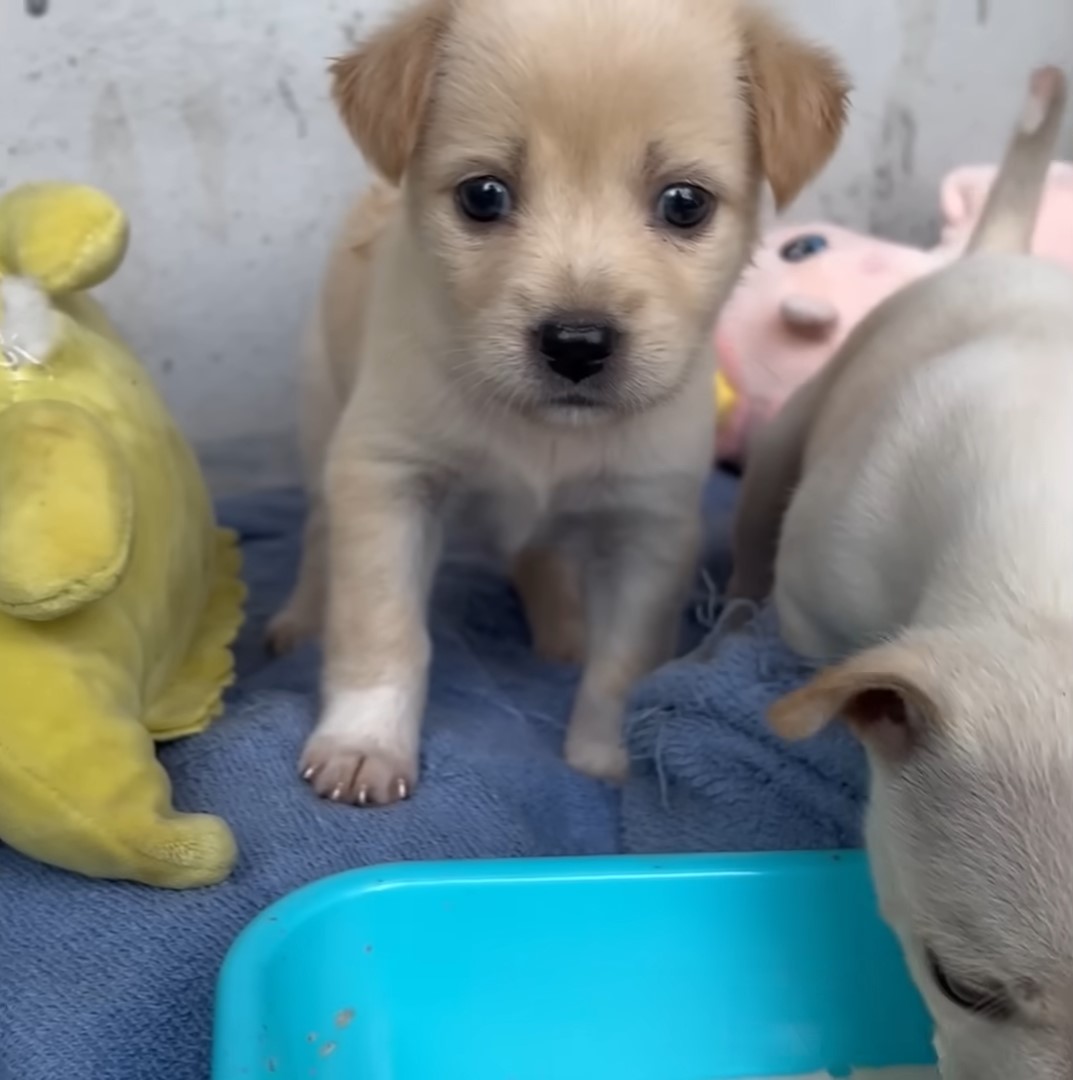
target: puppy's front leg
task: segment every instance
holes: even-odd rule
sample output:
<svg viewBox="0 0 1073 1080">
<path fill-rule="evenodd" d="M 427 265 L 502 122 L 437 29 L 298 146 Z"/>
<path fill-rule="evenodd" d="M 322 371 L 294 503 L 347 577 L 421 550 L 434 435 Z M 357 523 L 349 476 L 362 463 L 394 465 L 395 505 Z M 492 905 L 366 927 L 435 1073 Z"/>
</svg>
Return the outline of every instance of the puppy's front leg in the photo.
<svg viewBox="0 0 1073 1080">
<path fill-rule="evenodd" d="M 597 529 L 590 558 L 585 565 L 586 612 L 588 631 L 588 659 L 568 730 L 565 749 L 566 761 L 580 771 L 615 783 L 624 780 L 628 772 L 628 758 L 623 741 L 623 720 L 628 696 L 636 680 L 673 656 L 681 611 L 695 568 L 699 544 L 699 518 L 692 516 L 677 517 L 643 516 L 605 522 Z"/>
<path fill-rule="evenodd" d="M 427 597 L 440 547 L 440 530 L 428 485 L 410 469 L 368 462 L 348 462 L 332 471 L 327 490 L 329 567 L 322 716 L 301 757 L 300 770 L 319 795 L 341 802 L 384 805 L 408 797 L 417 780 L 421 720 L 425 704 L 430 647 L 426 624 Z"/>
</svg>

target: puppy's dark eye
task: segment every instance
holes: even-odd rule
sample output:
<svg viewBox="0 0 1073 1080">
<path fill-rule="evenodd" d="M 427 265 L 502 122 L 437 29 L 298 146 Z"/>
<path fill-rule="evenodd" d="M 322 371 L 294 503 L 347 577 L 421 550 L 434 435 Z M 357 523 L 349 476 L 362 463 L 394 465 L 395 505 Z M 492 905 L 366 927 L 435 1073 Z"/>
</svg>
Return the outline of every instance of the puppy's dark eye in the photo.
<svg viewBox="0 0 1073 1080">
<path fill-rule="evenodd" d="M 661 221 L 678 230 L 695 230 L 708 221 L 714 209 L 715 199 L 708 191 L 691 184 L 680 183 L 668 186 L 661 193 L 657 201 L 656 214 Z"/>
<path fill-rule="evenodd" d="M 464 180 L 456 189 L 457 203 L 462 213 L 473 221 L 484 224 L 498 222 L 508 217 L 513 208 L 513 198 L 509 187 L 504 181 L 492 176 L 482 176 Z"/>
<path fill-rule="evenodd" d="M 820 253 L 828 248 L 830 242 L 821 234 L 804 234 L 786 243 L 780 250 L 780 256 L 784 261 L 795 263 L 804 261 Z"/>
<path fill-rule="evenodd" d="M 931 976 L 942 994 L 954 1004 L 966 1011 L 996 1020 L 1006 1019 L 1010 1016 L 1012 1009 L 1009 1001 L 1000 988 L 973 986 L 955 978 L 947 972 L 934 953 L 928 950 L 927 960 Z"/>
</svg>

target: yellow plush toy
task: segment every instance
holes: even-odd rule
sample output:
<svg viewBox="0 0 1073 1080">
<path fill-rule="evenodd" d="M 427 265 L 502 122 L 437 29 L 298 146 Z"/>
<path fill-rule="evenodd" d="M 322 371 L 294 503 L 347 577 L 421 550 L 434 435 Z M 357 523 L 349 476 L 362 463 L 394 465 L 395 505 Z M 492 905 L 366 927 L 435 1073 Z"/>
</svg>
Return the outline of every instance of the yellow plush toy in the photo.
<svg viewBox="0 0 1073 1080">
<path fill-rule="evenodd" d="M 715 376 L 714 389 L 715 396 L 717 425 L 724 423 L 738 403 L 738 395 L 736 391 L 731 385 L 722 371 L 718 371 Z"/>
<path fill-rule="evenodd" d="M 25 186 L 0 199 L 0 617 L 0 840 L 32 857 L 88 875 L 180 888 L 216 883 L 229 873 L 236 852 L 227 824 L 214 816 L 177 813 L 171 806 L 169 779 L 154 755 L 154 743 L 198 732 L 220 711 L 222 690 L 232 679 L 231 643 L 239 627 L 243 597 L 235 538 L 214 526 L 211 505 L 195 458 L 174 425 L 142 367 L 120 341 L 97 304 L 79 292 L 109 277 L 124 256 L 127 222 L 112 201 L 93 189 L 58 184 Z"/>
</svg>

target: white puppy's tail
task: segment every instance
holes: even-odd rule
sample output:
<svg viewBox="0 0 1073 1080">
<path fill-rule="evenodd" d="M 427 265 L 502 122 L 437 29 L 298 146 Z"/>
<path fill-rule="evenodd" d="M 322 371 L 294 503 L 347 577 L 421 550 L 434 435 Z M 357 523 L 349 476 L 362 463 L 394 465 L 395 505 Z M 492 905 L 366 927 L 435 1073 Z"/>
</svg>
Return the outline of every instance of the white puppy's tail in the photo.
<svg viewBox="0 0 1073 1080">
<path fill-rule="evenodd" d="M 1066 99 L 1066 78 L 1057 67 L 1043 67 L 1033 72 L 1027 101 L 979 221 L 967 248 L 967 252 L 1026 253 L 1030 252 L 1044 186 L 1059 133 Z"/>
</svg>

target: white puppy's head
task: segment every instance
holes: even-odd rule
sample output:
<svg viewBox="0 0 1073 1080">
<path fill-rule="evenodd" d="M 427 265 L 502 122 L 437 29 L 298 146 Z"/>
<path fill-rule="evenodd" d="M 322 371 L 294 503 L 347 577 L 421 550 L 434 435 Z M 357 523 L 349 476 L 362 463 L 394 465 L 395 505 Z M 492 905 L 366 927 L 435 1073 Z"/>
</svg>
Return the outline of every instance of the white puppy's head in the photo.
<svg viewBox="0 0 1073 1080">
<path fill-rule="evenodd" d="M 909 631 L 896 643 L 871 650 L 828 672 L 775 705 L 770 718 L 778 731 L 792 737 L 807 737 L 836 716 L 844 717 L 868 748 L 873 783 L 866 838 L 883 912 L 901 939 L 911 970 L 935 1018 L 944 1080 L 1072 1080 L 1073 1068 L 1073 633 L 1068 626 L 1041 625 L 1026 629 L 983 627 L 970 637 L 942 631 Z"/>
<path fill-rule="evenodd" d="M 843 124 L 846 85 L 828 55 L 798 40 L 771 19 L 730 0 L 426 0 L 402 14 L 334 68 L 336 98 L 351 132 L 373 166 L 407 191 L 408 227 L 421 264 L 419 272 L 443 314 L 445 363 L 480 396 L 546 422 L 576 423 L 645 409 L 674 393 L 710 352 L 710 327 L 753 246 L 761 183 L 768 181 L 781 205 L 791 200 L 833 153 Z"/>
</svg>

